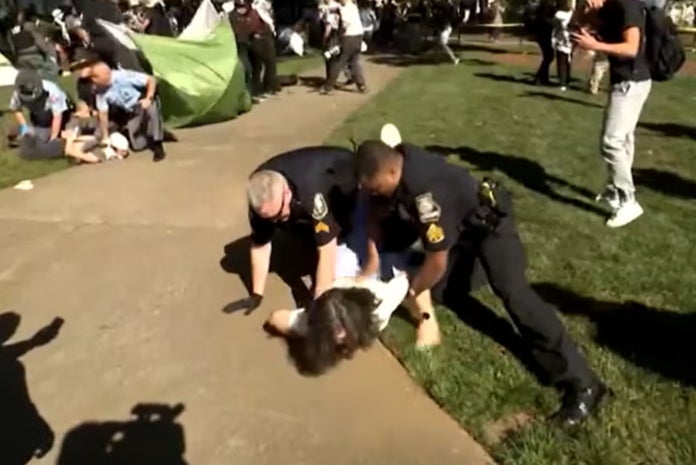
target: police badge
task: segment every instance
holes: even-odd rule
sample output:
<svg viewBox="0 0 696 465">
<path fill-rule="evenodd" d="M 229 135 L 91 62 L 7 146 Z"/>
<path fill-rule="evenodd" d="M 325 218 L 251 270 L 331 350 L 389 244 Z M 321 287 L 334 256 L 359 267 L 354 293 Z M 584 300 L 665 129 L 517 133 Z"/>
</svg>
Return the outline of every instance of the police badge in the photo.
<svg viewBox="0 0 696 465">
<path fill-rule="evenodd" d="M 415 198 L 416 207 L 421 223 L 437 222 L 441 215 L 441 208 L 433 198 L 432 194 L 429 192 L 420 195 Z"/>
<path fill-rule="evenodd" d="M 315 220 L 319 221 L 323 219 L 328 213 L 328 206 L 323 195 L 320 193 L 316 193 L 313 200 L 313 205 L 312 216 Z"/>
</svg>

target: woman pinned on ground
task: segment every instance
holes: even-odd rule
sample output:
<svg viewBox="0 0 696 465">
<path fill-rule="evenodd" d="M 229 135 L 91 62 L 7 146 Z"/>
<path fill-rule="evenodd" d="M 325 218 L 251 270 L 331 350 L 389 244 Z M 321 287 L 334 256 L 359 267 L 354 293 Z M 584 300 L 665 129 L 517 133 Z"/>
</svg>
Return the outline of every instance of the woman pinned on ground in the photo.
<svg viewBox="0 0 696 465">
<path fill-rule="evenodd" d="M 290 310 L 286 309 L 274 311 L 266 323 L 266 329 L 288 337 L 293 348 L 291 352 L 300 371 L 306 374 L 321 375 L 344 359 L 350 359 L 359 349 L 368 349 L 389 322 L 391 315 L 406 298 L 409 287 L 409 280 L 404 270 L 409 257 L 403 254 L 387 253 L 380 254 L 381 276 L 363 277 L 359 276 L 367 249 L 367 237 L 364 226 L 365 207 L 363 202 L 358 202 L 353 231 L 349 239 L 338 247 L 336 265 L 336 279 L 331 287 L 305 308 Z"/>
</svg>

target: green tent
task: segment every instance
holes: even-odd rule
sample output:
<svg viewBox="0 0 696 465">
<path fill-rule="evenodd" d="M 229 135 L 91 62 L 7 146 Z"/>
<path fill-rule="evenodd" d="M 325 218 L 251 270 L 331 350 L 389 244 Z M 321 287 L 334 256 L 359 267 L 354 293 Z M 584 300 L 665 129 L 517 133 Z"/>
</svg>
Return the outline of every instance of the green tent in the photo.
<svg viewBox="0 0 696 465">
<path fill-rule="evenodd" d="M 251 100 L 245 86 L 244 69 L 238 58 L 234 35 L 229 22 L 224 20 L 218 22 L 210 35 L 201 40 L 183 40 L 151 35 L 135 34 L 129 35 L 151 64 L 158 81 L 159 91 L 165 123 L 171 128 L 204 125 L 228 120 L 251 109 Z"/>
</svg>

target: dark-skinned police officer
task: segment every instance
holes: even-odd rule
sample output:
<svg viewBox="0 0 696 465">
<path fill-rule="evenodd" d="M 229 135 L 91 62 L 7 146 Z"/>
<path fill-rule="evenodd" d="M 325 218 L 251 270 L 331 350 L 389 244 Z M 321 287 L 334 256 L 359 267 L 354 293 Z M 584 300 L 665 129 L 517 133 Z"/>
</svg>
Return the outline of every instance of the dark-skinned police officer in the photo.
<svg viewBox="0 0 696 465">
<path fill-rule="evenodd" d="M 597 409 L 607 389 L 589 366 L 572 340 L 552 307 L 541 299 L 531 287 L 525 276 L 525 254 L 515 226 L 510 196 L 492 181 L 477 182 L 465 168 L 448 163 L 445 159 L 414 145 L 402 142 L 397 128 L 389 123 L 382 128 L 382 141 L 367 141 L 358 146 L 356 165 L 360 186 L 370 194 L 368 229 L 371 239 L 369 256 L 363 274 L 368 274 L 378 260 L 376 253 L 380 242 L 389 243 L 395 237 L 411 234 L 421 239 L 426 259 L 411 280 L 410 296 L 417 296 L 431 288 L 442 278 L 446 270 L 449 250 L 459 243 L 466 243 L 473 258 L 480 259 L 492 289 L 501 300 L 538 364 L 553 385 L 564 393 L 562 405 L 554 418 L 569 426 L 579 423 Z M 396 217 L 402 226 L 386 229 L 382 226 L 388 217 Z M 420 308 L 423 320 L 434 320 L 433 307 Z"/>
<path fill-rule="evenodd" d="M 297 237 L 305 244 L 311 243 L 316 246 L 318 254 L 317 268 L 314 278 L 314 297 L 318 296 L 333 283 L 335 276 L 337 245 L 351 230 L 351 217 L 355 207 L 357 192 L 357 180 L 355 176 L 352 151 L 341 147 L 318 146 L 297 149 L 275 156 L 258 167 L 249 178 L 247 185 L 252 242 L 250 251 L 252 295 L 236 305 L 234 309 L 247 308 L 247 313 L 260 305 L 269 271 L 271 254 L 271 241 L 277 227 Z"/>
</svg>

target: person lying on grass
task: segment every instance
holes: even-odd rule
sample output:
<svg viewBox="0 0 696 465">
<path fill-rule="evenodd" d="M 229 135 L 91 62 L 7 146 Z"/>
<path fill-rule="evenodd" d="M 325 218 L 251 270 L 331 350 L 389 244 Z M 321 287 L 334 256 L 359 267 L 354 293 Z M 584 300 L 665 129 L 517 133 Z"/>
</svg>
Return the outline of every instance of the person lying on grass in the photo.
<svg viewBox="0 0 696 465">
<path fill-rule="evenodd" d="M 274 311 L 266 323 L 266 329 L 293 339 L 298 345 L 298 364 L 303 371 L 317 375 L 324 373 L 344 359 L 350 359 L 360 349 L 368 349 L 388 323 L 392 314 L 399 306 L 405 298 L 409 288 L 409 281 L 406 273 L 393 269 L 393 277 L 388 281 L 383 281 L 376 277 L 364 278 L 357 278 L 358 270 L 356 265 L 355 272 L 336 279 L 330 288 L 317 297 L 307 308 L 300 308 L 293 310 L 284 309 Z M 345 257 L 357 264 L 358 260 L 354 252 L 346 246 L 340 246 L 339 251 L 339 262 L 344 262 Z"/>
</svg>

